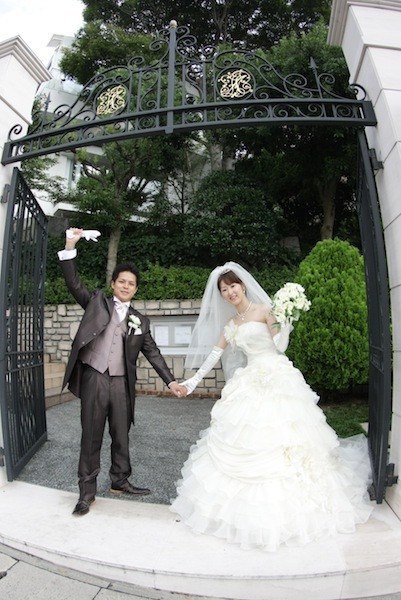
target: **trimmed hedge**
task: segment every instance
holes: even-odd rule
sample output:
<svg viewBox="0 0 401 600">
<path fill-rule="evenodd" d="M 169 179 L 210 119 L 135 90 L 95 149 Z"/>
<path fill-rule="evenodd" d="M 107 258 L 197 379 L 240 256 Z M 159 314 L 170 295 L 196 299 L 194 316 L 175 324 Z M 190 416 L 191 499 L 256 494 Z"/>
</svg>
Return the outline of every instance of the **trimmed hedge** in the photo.
<svg viewBox="0 0 401 600">
<path fill-rule="evenodd" d="M 356 384 L 366 383 L 368 378 L 368 329 L 366 291 L 363 258 L 357 249 L 347 242 L 338 240 L 328 240 L 318 243 L 300 265 L 296 280 L 304 287 L 308 298 L 312 303 L 310 311 L 303 313 L 292 334 L 288 354 L 302 372 L 309 384 L 323 395 L 330 391 L 346 391 Z"/>
<path fill-rule="evenodd" d="M 180 267 L 176 266 L 166 267 L 149 263 L 145 269 L 141 271 L 141 282 L 134 299 L 147 300 L 192 299 L 201 299 L 211 270 L 203 267 Z M 272 296 L 277 289 L 286 282 L 293 279 L 296 269 L 285 266 L 279 266 L 275 265 L 263 271 L 253 272 L 255 277 L 268 293 Z M 61 275 L 52 279 L 48 278 L 45 287 L 45 304 L 75 303 L 68 290 Z M 106 287 L 98 279 L 90 277 L 84 273 L 80 276 L 89 289 L 100 288 L 107 292 L 111 291 Z"/>
</svg>

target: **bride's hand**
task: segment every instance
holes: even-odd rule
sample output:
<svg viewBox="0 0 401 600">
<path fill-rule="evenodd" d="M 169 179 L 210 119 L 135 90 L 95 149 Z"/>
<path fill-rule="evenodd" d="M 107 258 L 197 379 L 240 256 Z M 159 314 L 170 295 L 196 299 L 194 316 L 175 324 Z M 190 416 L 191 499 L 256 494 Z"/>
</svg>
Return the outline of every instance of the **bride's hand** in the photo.
<svg viewBox="0 0 401 600">
<path fill-rule="evenodd" d="M 184 397 L 187 396 L 188 391 L 185 385 L 179 384 L 179 391 L 178 393 L 180 397 Z"/>
</svg>

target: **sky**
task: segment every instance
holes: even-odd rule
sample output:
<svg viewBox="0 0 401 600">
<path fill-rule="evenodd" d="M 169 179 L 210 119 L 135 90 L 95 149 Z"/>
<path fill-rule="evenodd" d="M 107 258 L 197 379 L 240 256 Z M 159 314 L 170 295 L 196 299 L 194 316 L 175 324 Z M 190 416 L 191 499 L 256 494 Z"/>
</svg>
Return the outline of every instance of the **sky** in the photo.
<svg viewBox="0 0 401 600">
<path fill-rule="evenodd" d="M 46 47 L 53 34 L 64 35 L 74 35 L 83 23 L 82 14 L 85 5 L 79 0 L 0 0 L 0 41 L 19 35 L 46 66 L 54 50 Z"/>
</svg>

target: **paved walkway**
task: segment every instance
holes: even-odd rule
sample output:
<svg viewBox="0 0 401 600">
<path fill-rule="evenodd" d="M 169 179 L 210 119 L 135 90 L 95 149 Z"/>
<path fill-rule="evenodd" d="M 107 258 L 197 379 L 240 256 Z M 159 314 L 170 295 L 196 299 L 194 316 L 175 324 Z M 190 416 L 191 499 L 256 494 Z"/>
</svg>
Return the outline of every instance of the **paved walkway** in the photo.
<svg viewBox="0 0 401 600">
<path fill-rule="evenodd" d="M 70 600 L 147 598 L 155 600 L 201 600 L 207 598 L 245 600 L 329 600 L 362 599 L 401 600 L 401 523 L 385 503 L 375 508 L 372 518 L 354 534 L 339 536 L 300 548 L 282 548 L 273 554 L 256 551 L 244 551 L 209 536 L 197 536 L 183 526 L 168 508 L 169 499 L 174 495 L 174 485 L 191 444 L 197 439 L 199 430 L 208 425 L 211 400 L 140 397 L 138 401 L 137 425 L 132 432 L 132 458 L 135 484 L 149 486 L 154 494 L 134 502 L 130 499 L 111 497 L 108 490 L 109 440 L 105 437 L 97 501 L 87 516 L 75 519 L 71 513 L 77 498 L 76 470 L 79 448 L 79 402 L 75 400 L 49 409 L 47 415 L 49 440 L 22 471 L 18 480 L 0 489 L 0 573 L 6 574 L 0 581 L 0 600 Z"/>
</svg>

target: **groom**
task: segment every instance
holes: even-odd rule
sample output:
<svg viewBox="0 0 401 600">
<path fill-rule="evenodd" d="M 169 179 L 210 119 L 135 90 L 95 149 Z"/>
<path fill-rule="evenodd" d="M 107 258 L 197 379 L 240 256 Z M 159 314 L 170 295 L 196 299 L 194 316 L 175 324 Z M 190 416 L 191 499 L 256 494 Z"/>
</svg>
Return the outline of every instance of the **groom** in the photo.
<svg viewBox="0 0 401 600">
<path fill-rule="evenodd" d="M 106 420 L 109 424 L 109 430 L 112 440 L 110 477 L 112 494 L 149 495 L 150 489 L 136 487 L 128 481 L 131 471 L 129 452 L 129 430 L 134 418 L 136 371 L 136 363 L 140 350 L 176 396 L 181 396 L 180 388 L 167 366 L 150 332 L 150 320 L 131 307 L 130 302 L 137 291 L 140 277 L 137 268 L 131 263 L 123 263 L 115 268 L 111 281 L 114 297 L 109 299 L 100 289 L 90 292 L 78 276 L 75 263 L 76 245 L 83 233 L 83 229 L 71 228 L 66 238 L 65 249 L 58 253 L 61 267 L 68 289 L 85 312 L 74 340 L 63 383 L 63 388 L 68 384 L 70 391 L 81 399 L 81 422 L 82 428 L 81 447 L 78 471 L 80 496 L 72 514 L 79 516 L 86 515 L 95 499 L 97 476 L 100 470 L 100 452 Z"/>
</svg>

